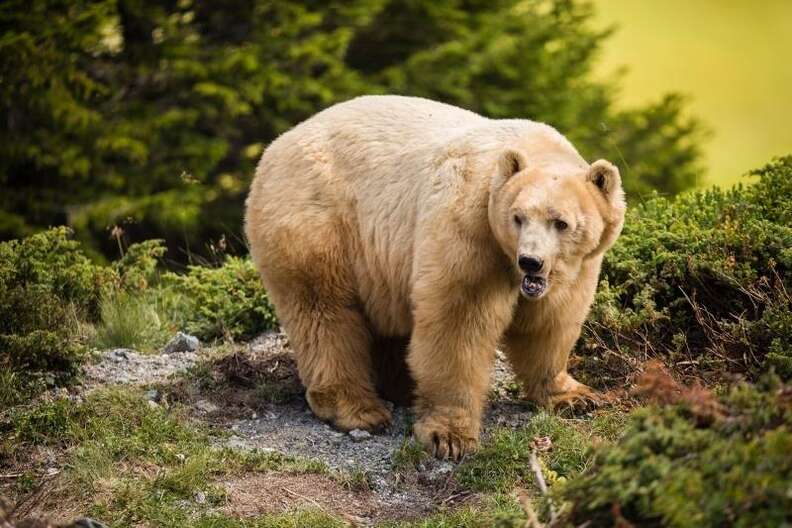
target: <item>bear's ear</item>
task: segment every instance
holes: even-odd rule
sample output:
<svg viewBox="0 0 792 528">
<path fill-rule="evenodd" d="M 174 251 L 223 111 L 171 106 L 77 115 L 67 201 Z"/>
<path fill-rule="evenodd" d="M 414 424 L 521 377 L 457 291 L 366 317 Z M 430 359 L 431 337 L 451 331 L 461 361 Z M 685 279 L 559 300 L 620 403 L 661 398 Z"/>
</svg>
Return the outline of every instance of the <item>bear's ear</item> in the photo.
<svg viewBox="0 0 792 528">
<path fill-rule="evenodd" d="M 605 160 L 598 160 L 592 163 L 586 176 L 587 181 L 593 184 L 604 196 L 607 201 L 614 205 L 623 204 L 624 198 L 619 170 L 616 166 Z"/>
<path fill-rule="evenodd" d="M 586 175 L 587 182 L 594 186 L 597 192 L 603 196 L 608 207 L 601 211 L 605 224 L 598 247 L 590 254 L 600 254 L 612 246 L 622 230 L 626 208 L 626 204 L 619 171 L 614 165 L 604 160 L 599 160 L 592 163 Z"/>
<path fill-rule="evenodd" d="M 499 158 L 497 171 L 493 183 L 493 188 L 498 188 L 511 178 L 515 174 L 524 170 L 527 166 L 527 161 L 524 155 L 518 151 L 509 149 L 502 153 Z"/>
</svg>

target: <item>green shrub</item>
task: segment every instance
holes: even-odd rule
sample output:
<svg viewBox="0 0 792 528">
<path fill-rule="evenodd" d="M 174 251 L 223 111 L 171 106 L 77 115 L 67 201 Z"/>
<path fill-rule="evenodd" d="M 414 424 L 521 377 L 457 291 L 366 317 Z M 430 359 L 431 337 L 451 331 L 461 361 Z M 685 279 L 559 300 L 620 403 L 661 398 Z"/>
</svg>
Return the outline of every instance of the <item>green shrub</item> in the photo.
<svg viewBox="0 0 792 528">
<path fill-rule="evenodd" d="M 16 394 L 22 398 L 25 393 L 24 387 L 41 386 L 36 380 L 46 373 L 51 383 L 55 378 L 73 375 L 86 351 L 86 345 L 91 336 L 91 324 L 100 322 L 102 314 L 102 300 L 115 292 L 144 290 L 158 258 L 164 251 L 159 241 L 151 241 L 130 247 L 122 259 L 111 266 L 100 266 L 91 262 L 66 227 L 58 227 L 23 239 L 0 243 L 0 370 L 15 374 Z M 2 397 L 10 399 L 11 390 Z"/>
<path fill-rule="evenodd" d="M 786 380 L 792 377 L 792 226 L 792 156 L 779 159 L 754 173 L 759 179 L 755 184 L 726 191 L 716 189 L 688 194 L 671 200 L 657 196 L 630 211 L 621 238 L 607 256 L 592 315 L 579 345 L 583 366 L 580 374 L 593 373 L 588 381 L 620 380 L 635 368 L 635 360 L 659 355 L 666 363 L 704 375 L 718 375 L 736 371 L 754 377 L 772 367 Z"/>
<path fill-rule="evenodd" d="M 557 488 L 557 499 L 571 502 L 570 522 L 575 526 L 588 522 L 590 526 L 628 526 L 618 516 L 635 526 L 713 526 L 783 526 L 792 521 L 792 496 L 789 477 L 792 473 L 792 403 L 789 398 L 790 388 L 782 389 L 777 381 L 765 380 L 759 388 L 738 384 L 723 400 L 728 411 L 725 418 L 706 425 L 685 405 L 643 408 L 634 412 L 627 429 L 617 443 L 596 448 L 592 467 L 577 478 Z"/>
<path fill-rule="evenodd" d="M 99 305 L 102 294 L 112 286 L 114 279 L 112 270 L 93 265 L 80 250 L 78 243 L 70 239 L 70 231 L 61 227 L 20 240 L 0 243 L 0 366 L 22 371 L 72 371 L 84 352 L 84 336 L 80 335 L 79 321 L 84 320 L 97 320 L 99 313 Z"/>
<path fill-rule="evenodd" d="M 170 274 L 166 275 L 166 285 L 181 297 L 183 325 L 188 331 L 206 339 L 225 337 L 238 338 L 251 337 L 262 332 L 276 327 L 277 321 L 274 310 L 263 288 L 258 274 L 250 260 L 230 256 L 222 266 L 215 268 L 191 266 L 185 275 Z"/>
</svg>

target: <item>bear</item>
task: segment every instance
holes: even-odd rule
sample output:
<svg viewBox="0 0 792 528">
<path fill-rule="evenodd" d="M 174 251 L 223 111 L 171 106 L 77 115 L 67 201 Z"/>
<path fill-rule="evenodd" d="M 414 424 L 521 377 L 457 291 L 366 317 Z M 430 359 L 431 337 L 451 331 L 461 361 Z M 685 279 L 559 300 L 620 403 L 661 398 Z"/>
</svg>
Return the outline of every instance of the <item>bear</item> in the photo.
<svg viewBox="0 0 792 528">
<path fill-rule="evenodd" d="M 413 436 L 436 457 L 456 460 L 476 450 L 492 367 L 499 348 L 507 355 L 526 398 L 549 407 L 597 397 L 594 392 L 567 373 L 568 359 L 593 302 L 603 255 L 621 233 L 626 206 L 619 170 L 605 159 L 588 164 L 568 140 L 551 126 L 524 119 L 490 119 L 450 105 L 413 96 L 361 96 L 325 109 L 273 140 L 260 158 L 246 203 L 245 230 L 252 258 L 292 346 L 308 404 L 315 415 L 342 430 L 361 429 L 375 431 L 389 425 L 392 414 L 378 393 L 374 370 L 377 339 L 402 338 L 408 343 L 405 360 L 415 389 Z"/>
</svg>

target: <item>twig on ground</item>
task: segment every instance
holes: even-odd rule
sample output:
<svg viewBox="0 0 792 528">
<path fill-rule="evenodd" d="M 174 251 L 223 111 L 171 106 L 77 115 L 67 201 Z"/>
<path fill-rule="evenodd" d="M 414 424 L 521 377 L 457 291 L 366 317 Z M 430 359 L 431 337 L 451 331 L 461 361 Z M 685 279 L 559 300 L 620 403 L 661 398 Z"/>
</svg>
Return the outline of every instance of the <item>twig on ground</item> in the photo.
<svg viewBox="0 0 792 528">
<path fill-rule="evenodd" d="M 325 511 L 324 509 L 318 502 L 311 498 L 293 491 L 285 487 L 281 487 L 281 489 L 292 496 L 306 500 L 310 502 L 315 506 L 321 510 Z"/>
<path fill-rule="evenodd" d="M 532 448 L 529 458 L 530 467 L 534 473 L 538 486 L 543 496 L 548 496 L 548 488 L 545 480 L 542 471 L 536 452 L 536 448 Z M 557 513 L 553 505 L 552 501 L 548 500 L 548 502 L 550 513 L 550 519 L 548 523 L 549 526 L 553 526 L 557 519 Z"/>
<path fill-rule="evenodd" d="M 312 504 L 318 509 L 322 512 L 332 517 L 337 520 L 344 522 L 351 525 L 355 525 L 354 516 L 345 515 L 346 519 L 342 519 L 333 513 L 324 508 L 320 503 L 309 497 L 298 493 L 284 486 L 280 486 L 282 490 L 292 496 L 308 501 Z"/>
<path fill-rule="evenodd" d="M 546 495 L 548 491 L 547 485 L 542 473 L 541 467 L 537 458 L 535 450 L 532 450 L 530 454 L 529 461 L 531 468 L 534 473 L 536 480 L 542 494 Z"/>
<path fill-rule="evenodd" d="M 517 497 L 520 504 L 527 517 L 525 528 L 545 528 L 543 524 L 538 519 L 527 493 L 523 489 L 517 490 Z"/>
</svg>

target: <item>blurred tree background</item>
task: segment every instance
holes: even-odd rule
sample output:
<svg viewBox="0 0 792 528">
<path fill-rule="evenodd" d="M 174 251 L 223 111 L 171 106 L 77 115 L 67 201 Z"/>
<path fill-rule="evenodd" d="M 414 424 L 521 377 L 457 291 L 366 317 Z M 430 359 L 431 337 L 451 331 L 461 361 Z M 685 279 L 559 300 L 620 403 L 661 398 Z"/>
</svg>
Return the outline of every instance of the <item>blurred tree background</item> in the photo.
<svg viewBox="0 0 792 528">
<path fill-rule="evenodd" d="M 569 137 L 589 160 L 605 156 L 620 165 L 630 198 L 635 200 L 654 189 L 670 195 L 693 186 L 700 171 L 701 126 L 686 114 L 682 98 L 669 94 L 654 103 L 625 111 L 616 107 L 619 78 L 596 81 L 591 73 L 603 42 L 611 32 L 593 28 L 591 4 L 574 0 L 381 0 L 313 1 L 229 0 L 221 4 L 204 0 L 5 0 L 0 8 L 0 239 L 18 238 L 51 225 L 69 224 L 97 255 L 118 255 L 119 231 L 110 228 L 122 225 L 126 243 L 155 237 L 166 239 L 172 264 L 209 256 L 218 248 L 231 253 L 245 253 L 241 229 L 242 203 L 258 158 L 268 142 L 298 122 L 332 104 L 361 94 L 394 93 L 427 97 L 458 105 L 494 118 L 521 117 L 550 123 Z"/>
</svg>

